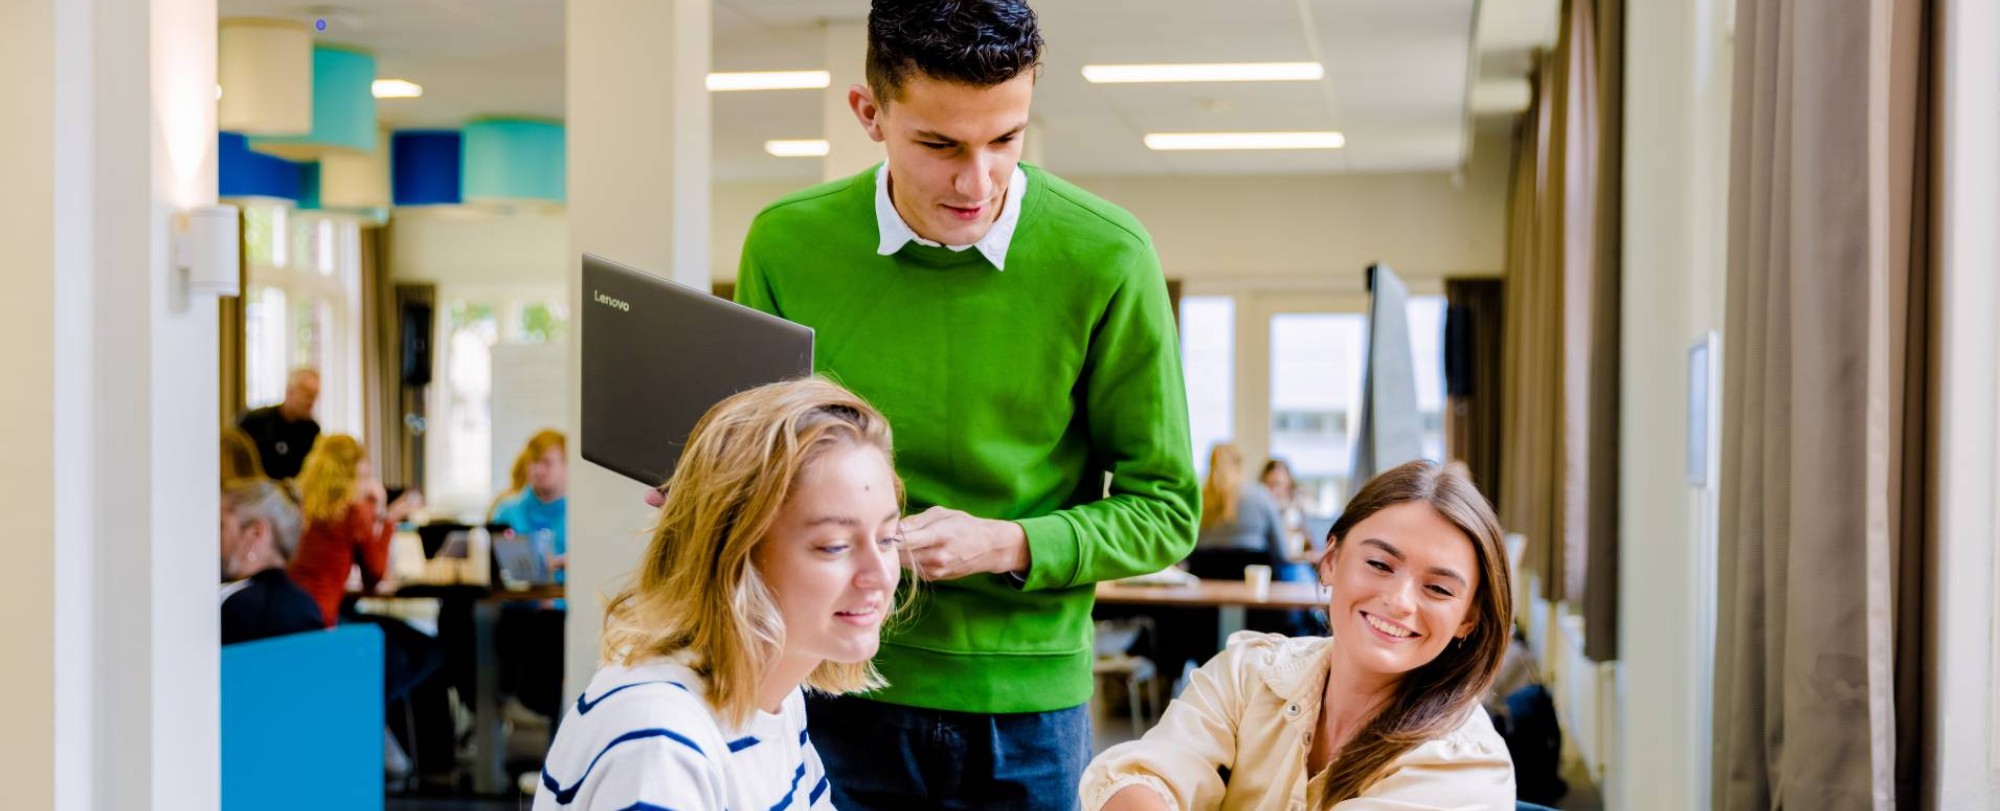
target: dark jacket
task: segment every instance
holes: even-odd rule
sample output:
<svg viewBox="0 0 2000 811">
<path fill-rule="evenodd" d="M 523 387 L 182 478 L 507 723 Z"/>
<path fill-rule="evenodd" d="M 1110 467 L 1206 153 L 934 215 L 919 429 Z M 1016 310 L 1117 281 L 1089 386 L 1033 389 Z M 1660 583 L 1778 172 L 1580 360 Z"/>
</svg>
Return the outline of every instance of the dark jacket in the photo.
<svg viewBox="0 0 2000 811">
<path fill-rule="evenodd" d="M 294 633 L 324 629 L 326 625 L 316 602 L 290 579 L 283 568 L 271 568 L 252 576 L 245 586 L 224 600 L 221 606 L 221 642 L 226 645 Z"/>
</svg>

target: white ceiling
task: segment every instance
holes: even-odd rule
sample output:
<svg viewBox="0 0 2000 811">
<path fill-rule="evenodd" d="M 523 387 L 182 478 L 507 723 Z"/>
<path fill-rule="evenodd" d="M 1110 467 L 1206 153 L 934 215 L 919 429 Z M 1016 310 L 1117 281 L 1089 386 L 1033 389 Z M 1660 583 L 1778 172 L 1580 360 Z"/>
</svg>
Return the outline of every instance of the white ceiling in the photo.
<svg viewBox="0 0 2000 811">
<path fill-rule="evenodd" d="M 1451 171 L 1458 168 L 1480 119 L 1467 113 L 1475 98 L 1488 126 L 1523 104 L 1528 53 L 1553 41 L 1556 0 L 1044 0 L 1036 4 L 1048 45 L 1035 107 L 1045 165 L 1069 174 L 1300 174 L 1366 171 Z M 426 88 L 422 99 L 380 101 L 381 120 L 392 127 L 453 127 L 478 114 L 563 115 L 563 0 L 347 0 L 338 7 L 283 0 L 220 0 L 221 15 L 327 19 L 323 39 L 373 49 L 380 76 L 414 80 Z M 822 20 L 865 18 L 867 0 L 713 0 L 713 66 L 717 71 L 824 68 Z M 714 94 L 716 178 L 817 178 L 818 160 L 770 158 L 760 147 L 766 139 L 820 137 L 820 94 L 810 91 Z M 1321 61 L 1328 75 L 1321 82 L 1256 84 L 1091 85 L 1078 72 L 1088 62 Z M 1145 149 L 1139 139 L 1148 131 L 1338 129 L 1348 137 L 1345 149 L 1321 152 L 1160 153 Z"/>
</svg>

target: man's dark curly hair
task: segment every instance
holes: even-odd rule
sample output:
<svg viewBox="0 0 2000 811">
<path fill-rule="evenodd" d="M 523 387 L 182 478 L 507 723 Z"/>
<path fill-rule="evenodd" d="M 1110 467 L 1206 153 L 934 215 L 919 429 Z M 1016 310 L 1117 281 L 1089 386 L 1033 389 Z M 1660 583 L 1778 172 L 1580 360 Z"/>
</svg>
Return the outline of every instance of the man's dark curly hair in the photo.
<svg viewBox="0 0 2000 811">
<path fill-rule="evenodd" d="M 913 73 L 936 80 L 987 88 L 1010 80 L 1024 72 L 1037 69 L 1043 45 L 1034 11 L 1022 0 L 873 0 L 869 19 L 866 78 L 879 103 L 885 104 L 899 97 L 902 88 Z"/>
</svg>

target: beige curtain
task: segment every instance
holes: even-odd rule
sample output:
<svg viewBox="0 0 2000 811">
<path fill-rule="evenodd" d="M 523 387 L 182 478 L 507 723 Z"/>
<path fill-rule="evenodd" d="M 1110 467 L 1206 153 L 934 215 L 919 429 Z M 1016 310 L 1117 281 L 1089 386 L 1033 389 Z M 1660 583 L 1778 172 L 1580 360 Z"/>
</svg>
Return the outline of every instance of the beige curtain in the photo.
<svg viewBox="0 0 2000 811">
<path fill-rule="evenodd" d="M 247 267 L 248 251 L 243 241 L 246 231 L 243 214 L 238 214 L 238 296 L 219 298 L 218 311 L 218 396 L 220 426 L 234 426 L 247 408 L 246 359 L 245 355 L 246 327 L 245 299 L 249 294 Z"/>
<path fill-rule="evenodd" d="M 1871 0 L 1837 3 L 1738 0 L 1725 357 L 1713 806 L 1719 809 L 1916 808 L 1922 766 L 1925 570 L 1931 555 L 1933 469 L 1931 203 L 1930 4 L 1924 0 Z"/>
<path fill-rule="evenodd" d="M 400 415 L 396 403 L 398 359 L 393 285 L 386 262 L 386 226 L 365 226 L 360 229 L 361 281 L 361 345 L 363 396 L 363 434 L 368 455 L 385 475 L 400 470 Z M 390 479 L 399 483 L 406 480 Z"/>
<path fill-rule="evenodd" d="M 1577 603 L 1586 613 L 1586 654 L 1600 660 L 1616 658 L 1617 436 L 1620 188 L 1619 181 L 1620 64 L 1622 5 L 1618 0 L 1567 0 L 1557 49 L 1539 62 L 1536 99 L 1518 133 L 1509 219 L 1503 455 L 1500 511 L 1507 528 L 1530 539 L 1524 566 L 1539 575 L 1547 598 Z"/>
</svg>

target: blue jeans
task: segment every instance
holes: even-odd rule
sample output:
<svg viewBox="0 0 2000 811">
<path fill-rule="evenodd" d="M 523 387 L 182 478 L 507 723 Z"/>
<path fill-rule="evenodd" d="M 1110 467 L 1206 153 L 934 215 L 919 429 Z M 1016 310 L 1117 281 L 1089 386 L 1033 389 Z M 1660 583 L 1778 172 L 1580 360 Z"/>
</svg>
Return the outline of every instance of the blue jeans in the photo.
<svg viewBox="0 0 2000 811">
<path fill-rule="evenodd" d="M 830 697 L 808 694 L 808 718 L 811 741 L 826 767 L 835 806 L 843 811 L 924 809 L 1017 809 L 1021 811 L 1072 811 L 1077 807 L 1079 784 L 1092 750 L 1088 705 L 1046 712 L 991 715 L 914 708 L 853 697 Z"/>
</svg>

